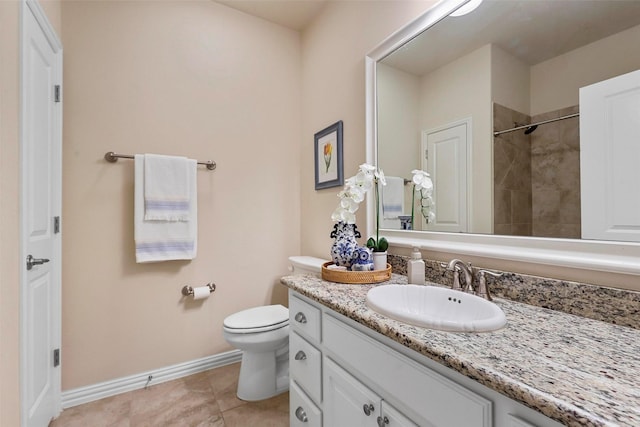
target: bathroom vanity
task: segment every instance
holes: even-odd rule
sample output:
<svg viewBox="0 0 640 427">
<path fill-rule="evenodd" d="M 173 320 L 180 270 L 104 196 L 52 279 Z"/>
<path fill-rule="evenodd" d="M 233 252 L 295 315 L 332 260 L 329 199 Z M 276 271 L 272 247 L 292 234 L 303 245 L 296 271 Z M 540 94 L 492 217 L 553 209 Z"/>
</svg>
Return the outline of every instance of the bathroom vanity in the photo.
<svg viewBox="0 0 640 427">
<path fill-rule="evenodd" d="M 640 392 L 637 386 L 637 344 L 640 340 L 640 331 L 498 298 L 494 301 L 503 309 L 508 319 L 507 327 L 490 333 L 451 333 L 416 327 L 393 320 L 368 309 L 365 302 L 366 294 L 371 287 L 392 283 L 406 283 L 406 277 L 393 274 L 391 281 L 378 285 L 347 285 L 329 282 L 310 276 L 287 276 L 281 280 L 290 290 L 290 426 L 434 426 L 438 427 L 611 426 L 640 426 Z"/>
</svg>

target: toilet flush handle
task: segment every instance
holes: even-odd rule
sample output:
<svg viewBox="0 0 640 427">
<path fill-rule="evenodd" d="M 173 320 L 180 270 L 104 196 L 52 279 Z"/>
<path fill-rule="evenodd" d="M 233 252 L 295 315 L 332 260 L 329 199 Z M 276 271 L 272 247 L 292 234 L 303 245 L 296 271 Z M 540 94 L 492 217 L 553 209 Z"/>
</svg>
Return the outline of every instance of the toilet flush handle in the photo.
<svg viewBox="0 0 640 427">
<path fill-rule="evenodd" d="M 306 317 L 302 312 L 298 312 L 295 316 L 294 318 L 297 322 L 302 323 L 307 323 L 307 321 Z"/>
</svg>

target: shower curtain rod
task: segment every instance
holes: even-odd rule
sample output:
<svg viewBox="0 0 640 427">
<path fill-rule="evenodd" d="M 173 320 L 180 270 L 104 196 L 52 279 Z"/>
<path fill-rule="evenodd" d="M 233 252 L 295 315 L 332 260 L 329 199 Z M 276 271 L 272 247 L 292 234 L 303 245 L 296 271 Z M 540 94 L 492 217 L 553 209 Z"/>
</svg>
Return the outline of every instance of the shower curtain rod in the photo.
<svg viewBox="0 0 640 427">
<path fill-rule="evenodd" d="M 504 133 L 507 133 L 536 126 L 570 118 L 577 117 L 581 114 L 576 113 L 556 118 L 529 124 L 515 127 L 510 129 L 494 132 L 494 137 Z"/>
</svg>

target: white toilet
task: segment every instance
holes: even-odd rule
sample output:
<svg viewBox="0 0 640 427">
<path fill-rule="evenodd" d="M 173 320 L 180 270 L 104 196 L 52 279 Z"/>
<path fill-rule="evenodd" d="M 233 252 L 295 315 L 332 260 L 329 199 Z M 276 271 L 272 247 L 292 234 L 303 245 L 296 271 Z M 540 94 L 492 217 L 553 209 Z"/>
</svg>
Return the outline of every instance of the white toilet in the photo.
<svg viewBox="0 0 640 427">
<path fill-rule="evenodd" d="M 227 317 L 223 323 L 223 331 L 224 337 L 229 344 L 243 351 L 237 394 L 238 398 L 248 401 L 255 401 L 269 398 L 288 390 L 289 386 L 289 313 L 288 309 L 281 305 L 272 305 L 252 308 L 238 312 Z M 288 269 L 295 275 L 306 274 L 321 275 L 321 265 L 327 261 L 319 258 L 304 256 L 294 256 L 289 258 L 291 265 Z"/>
</svg>

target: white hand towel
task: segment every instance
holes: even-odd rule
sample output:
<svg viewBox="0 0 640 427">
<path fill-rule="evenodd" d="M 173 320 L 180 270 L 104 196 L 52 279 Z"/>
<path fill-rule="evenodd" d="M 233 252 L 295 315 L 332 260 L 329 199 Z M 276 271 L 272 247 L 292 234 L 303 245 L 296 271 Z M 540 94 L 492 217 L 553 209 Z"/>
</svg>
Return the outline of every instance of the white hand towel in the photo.
<svg viewBox="0 0 640 427">
<path fill-rule="evenodd" d="M 400 177 L 387 176 L 386 181 L 387 185 L 382 187 L 381 193 L 383 218 L 388 219 L 396 219 L 398 216 L 403 214 L 404 206 L 404 179 Z"/>
<path fill-rule="evenodd" d="M 184 221 L 189 221 L 190 203 L 190 163 L 186 157 L 169 156 L 150 154 L 144 154 L 144 183 L 145 220 Z"/>
<path fill-rule="evenodd" d="M 190 221 L 164 221 L 154 220 L 148 221 L 144 219 L 144 162 L 144 155 L 135 155 L 134 229 L 136 250 L 136 262 L 141 263 L 191 259 L 195 258 L 197 251 L 197 187 L 196 172 L 197 164 L 195 160 L 188 159 L 190 169 L 188 182 L 190 199 L 189 208 Z"/>
</svg>

